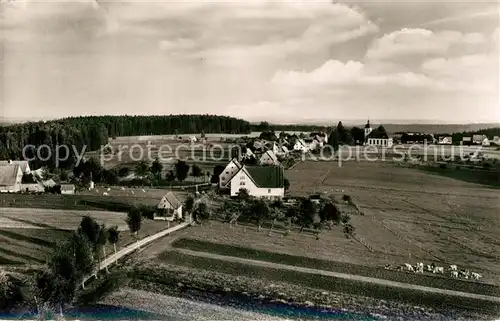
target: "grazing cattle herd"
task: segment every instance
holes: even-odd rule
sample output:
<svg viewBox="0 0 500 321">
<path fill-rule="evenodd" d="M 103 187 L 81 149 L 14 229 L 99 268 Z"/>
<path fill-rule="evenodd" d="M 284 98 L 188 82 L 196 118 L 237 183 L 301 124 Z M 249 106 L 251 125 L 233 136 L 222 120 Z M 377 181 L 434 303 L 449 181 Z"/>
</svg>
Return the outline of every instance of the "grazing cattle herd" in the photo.
<svg viewBox="0 0 500 321">
<path fill-rule="evenodd" d="M 467 279 L 478 280 L 482 278 L 482 275 L 476 272 L 472 272 L 464 269 L 458 270 L 457 265 L 450 265 L 446 271 L 444 267 L 436 266 L 434 263 L 425 265 L 425 270 L 424 267 L 424 263 L 420 262 L 414 265 L 407 263 L 394 267 L 389 264 L 385 266 L 385 269 L 394 269 L 400 271 L 410 272 L 423 274 L 424 272 L 428 272 L 434 274 L 438 274 L 445 275 L 445 272 L 448 272 L 450 277 L 455 278 L 462 278 Z"/>
</svg>

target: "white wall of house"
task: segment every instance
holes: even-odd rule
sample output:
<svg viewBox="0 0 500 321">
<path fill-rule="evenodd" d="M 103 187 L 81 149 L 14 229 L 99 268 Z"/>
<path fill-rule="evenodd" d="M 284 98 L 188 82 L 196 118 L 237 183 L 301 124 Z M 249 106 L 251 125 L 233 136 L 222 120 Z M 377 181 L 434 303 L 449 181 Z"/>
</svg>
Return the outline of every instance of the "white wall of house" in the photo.
<svg viewBox="0 0 500 321">
<path fill-rule="evenodd" d="M 372 146 L 387 147 L 392 147 L 393 145 L 393 139 L 391 138 L 386 139 L 380 138 L 368 138 L 368 140 L 367 144 Z"/>
<path fill-rule="evenodd" d="M 22 184 L 21 187 L 21 191 L 24 192 L 27 190 L 29 191 L 27 192 L 44 192 L 45 190 L 44 186 L 40 183 L 34 183 L 30 184 Z"/>
<path fill-rule="evenodd" d="M 20 192 L 22 184 L 21 185 L 23 173 L 20 167 L 19 166 L 16 175 L 13 185 L 1 185 L 0 188 L 0 192 L 9 192 L 11 193 Z"/>
<path fill-rule="evenodd" d="M 233 161 L 231 161 L 226 167 L 223 172 L 219 175 L 219 186 L 222 188 L 230 181 L 234 174 L 236 174 L 240 169 L 240 167 Z"/>
<path fill-rule="evenodd" d="M 74 190 L 72 189 L 68 190 L 61 190 L 61 194 L 68 195 L 72 195 L 74 194 Z"/>
<path fill-rule="evenodd" d="M 247 190 L 251 196 L 258 197 L 265 197 L 274 198 L 272 197 L 280 198 L 284 197 L 284 188 L 261 188 L 256 186 L 245 170 L 242 170 L 236 174 L 231 181 L 231 196 L 237 196 L 241 187 Z"/>
<path fill-rule="evenodd" d="M 154 215 L 154 219 L 157 220 L 165 220 L 172 221 L 176 219 L 181 219 L 183 211 L 182 210 L 182 205 L 178 208 L 176 209 L 172 208 L 171 204 L 163 198 L 158 205 L 158 210 L 162 210 L 165 211 L 165 215 L 158 215 L 156 212 Z M 171 211 L 171 215 L 167 213 L 170 209 Z"/>
<path fill-rule="evenodd" d="M 21 191 L 21 184 L 14 184 L 16 185 L 6 186 L 0 186 L 0 192 L 3 193 L 15 193 Z"/>
</svg>

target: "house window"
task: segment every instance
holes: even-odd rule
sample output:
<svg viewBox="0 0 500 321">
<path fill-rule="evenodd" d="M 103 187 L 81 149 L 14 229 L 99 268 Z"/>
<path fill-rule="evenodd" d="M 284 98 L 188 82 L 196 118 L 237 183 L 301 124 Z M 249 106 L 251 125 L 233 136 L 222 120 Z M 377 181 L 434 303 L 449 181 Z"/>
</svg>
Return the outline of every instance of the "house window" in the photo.
<svg viewBox="0 0 500 321">
<path fill-rule="evenodd" d="M 245 182 L 240 182 L 240 186 L 244 186 L 245 184 Z"/>
<path fill-rule="evenodd" d="M 229 171 L 224 172 L 227 174 L 229 174 Z"/>
<path fill-rule="evenodd" d="M 268 189 L 268 193 L 271 193 L 271 189 Z"/>
<path fill-rule="evenodd" d="M 241 180 L 245 180 L 245 176 L 241 176 L 240 179 Z"/>
</svg>

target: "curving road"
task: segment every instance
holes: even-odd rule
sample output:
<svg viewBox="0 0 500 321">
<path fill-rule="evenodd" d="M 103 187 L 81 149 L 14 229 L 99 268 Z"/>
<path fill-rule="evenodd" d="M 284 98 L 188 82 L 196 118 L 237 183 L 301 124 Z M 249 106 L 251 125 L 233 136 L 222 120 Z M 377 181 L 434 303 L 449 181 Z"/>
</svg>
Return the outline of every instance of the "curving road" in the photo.
<svg viewBox="0 0 500 321">
<path fill-rule="evenodd" d="M 456 296 L 464 298 L 476 299 L 496 303 L 500 303 L 500 297 L 491 296 L 457 291 L 423 286 L 387 280 L 362 276 L 342 273 L 315 269 L 268 262 L 221 255 L 176 248 L 175 251 L 185 254 L 195 256 L 226 261 L 236 263 L 246 264 L 269 268 L 280 269 L 298 272 L 326 276 L 370 283 L 386 286 L 412 290 L 416 290 L 429 293 Z"/>
<path fill-rule="evenodd" d="M 105 258 L 100 264 L 97 270 L 98 271 L 104 270 L 113 263 L 127 255 L 148 244 L 171 233 L 179 230 L 189 226 L 193 222 L 190 220 L 185 222 L 163 230 L 157 233 L 142 239 L 121 249 L 115 253 Z M 95 276 L 95 274 L 87 276 L 83 281 L 83 284 L 93 277 Z"/>
</svg>

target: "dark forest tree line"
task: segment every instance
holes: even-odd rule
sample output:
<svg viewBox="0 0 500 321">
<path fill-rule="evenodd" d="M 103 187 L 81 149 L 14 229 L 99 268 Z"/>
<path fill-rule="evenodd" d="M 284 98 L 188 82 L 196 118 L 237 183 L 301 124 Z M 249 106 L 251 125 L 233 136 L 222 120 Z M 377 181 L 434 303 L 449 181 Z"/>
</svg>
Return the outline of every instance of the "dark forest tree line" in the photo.
<svg viewBox="0 0 500 321">
<path fill-rule="evenodd" d="M 207 115 L 171 115 L 167 116 L 100 116 L 74 117 L 44 122 L 32 122 L 0 127 L 0 159 L 10 159 L 37 158 L 32 165 L 36 168 L 43 166 L 55 167 L 56 146 L 66 145 L 70 147 L 70 154 L 67 160 L 59 162 L 59 166 L 63 168 L 70 168 L 74 166 L 76 158 L 75 151 L 81 153 L 86 145 L 85 151 L 98 150 L 101 146 L 106 145 L 109 137 L 126 136 L 180 134 L 208 132 L 215 133 L 229 133 L 248 134 L 251 128 L 249 122 L 239 119 L 225 116 Z M 65 148 L 59 148 L 59 159 L 65 159 L 67 155 Z M 31 144 L 36 148 L 25 149 L 25 156 L 22 149 Z M 45 144 L 48 148 L 37 148 Z M 37 149 L 40 155 L 35 154 Z M 48 159 L 44 162 L 40 159 Z"/>
</svg>

